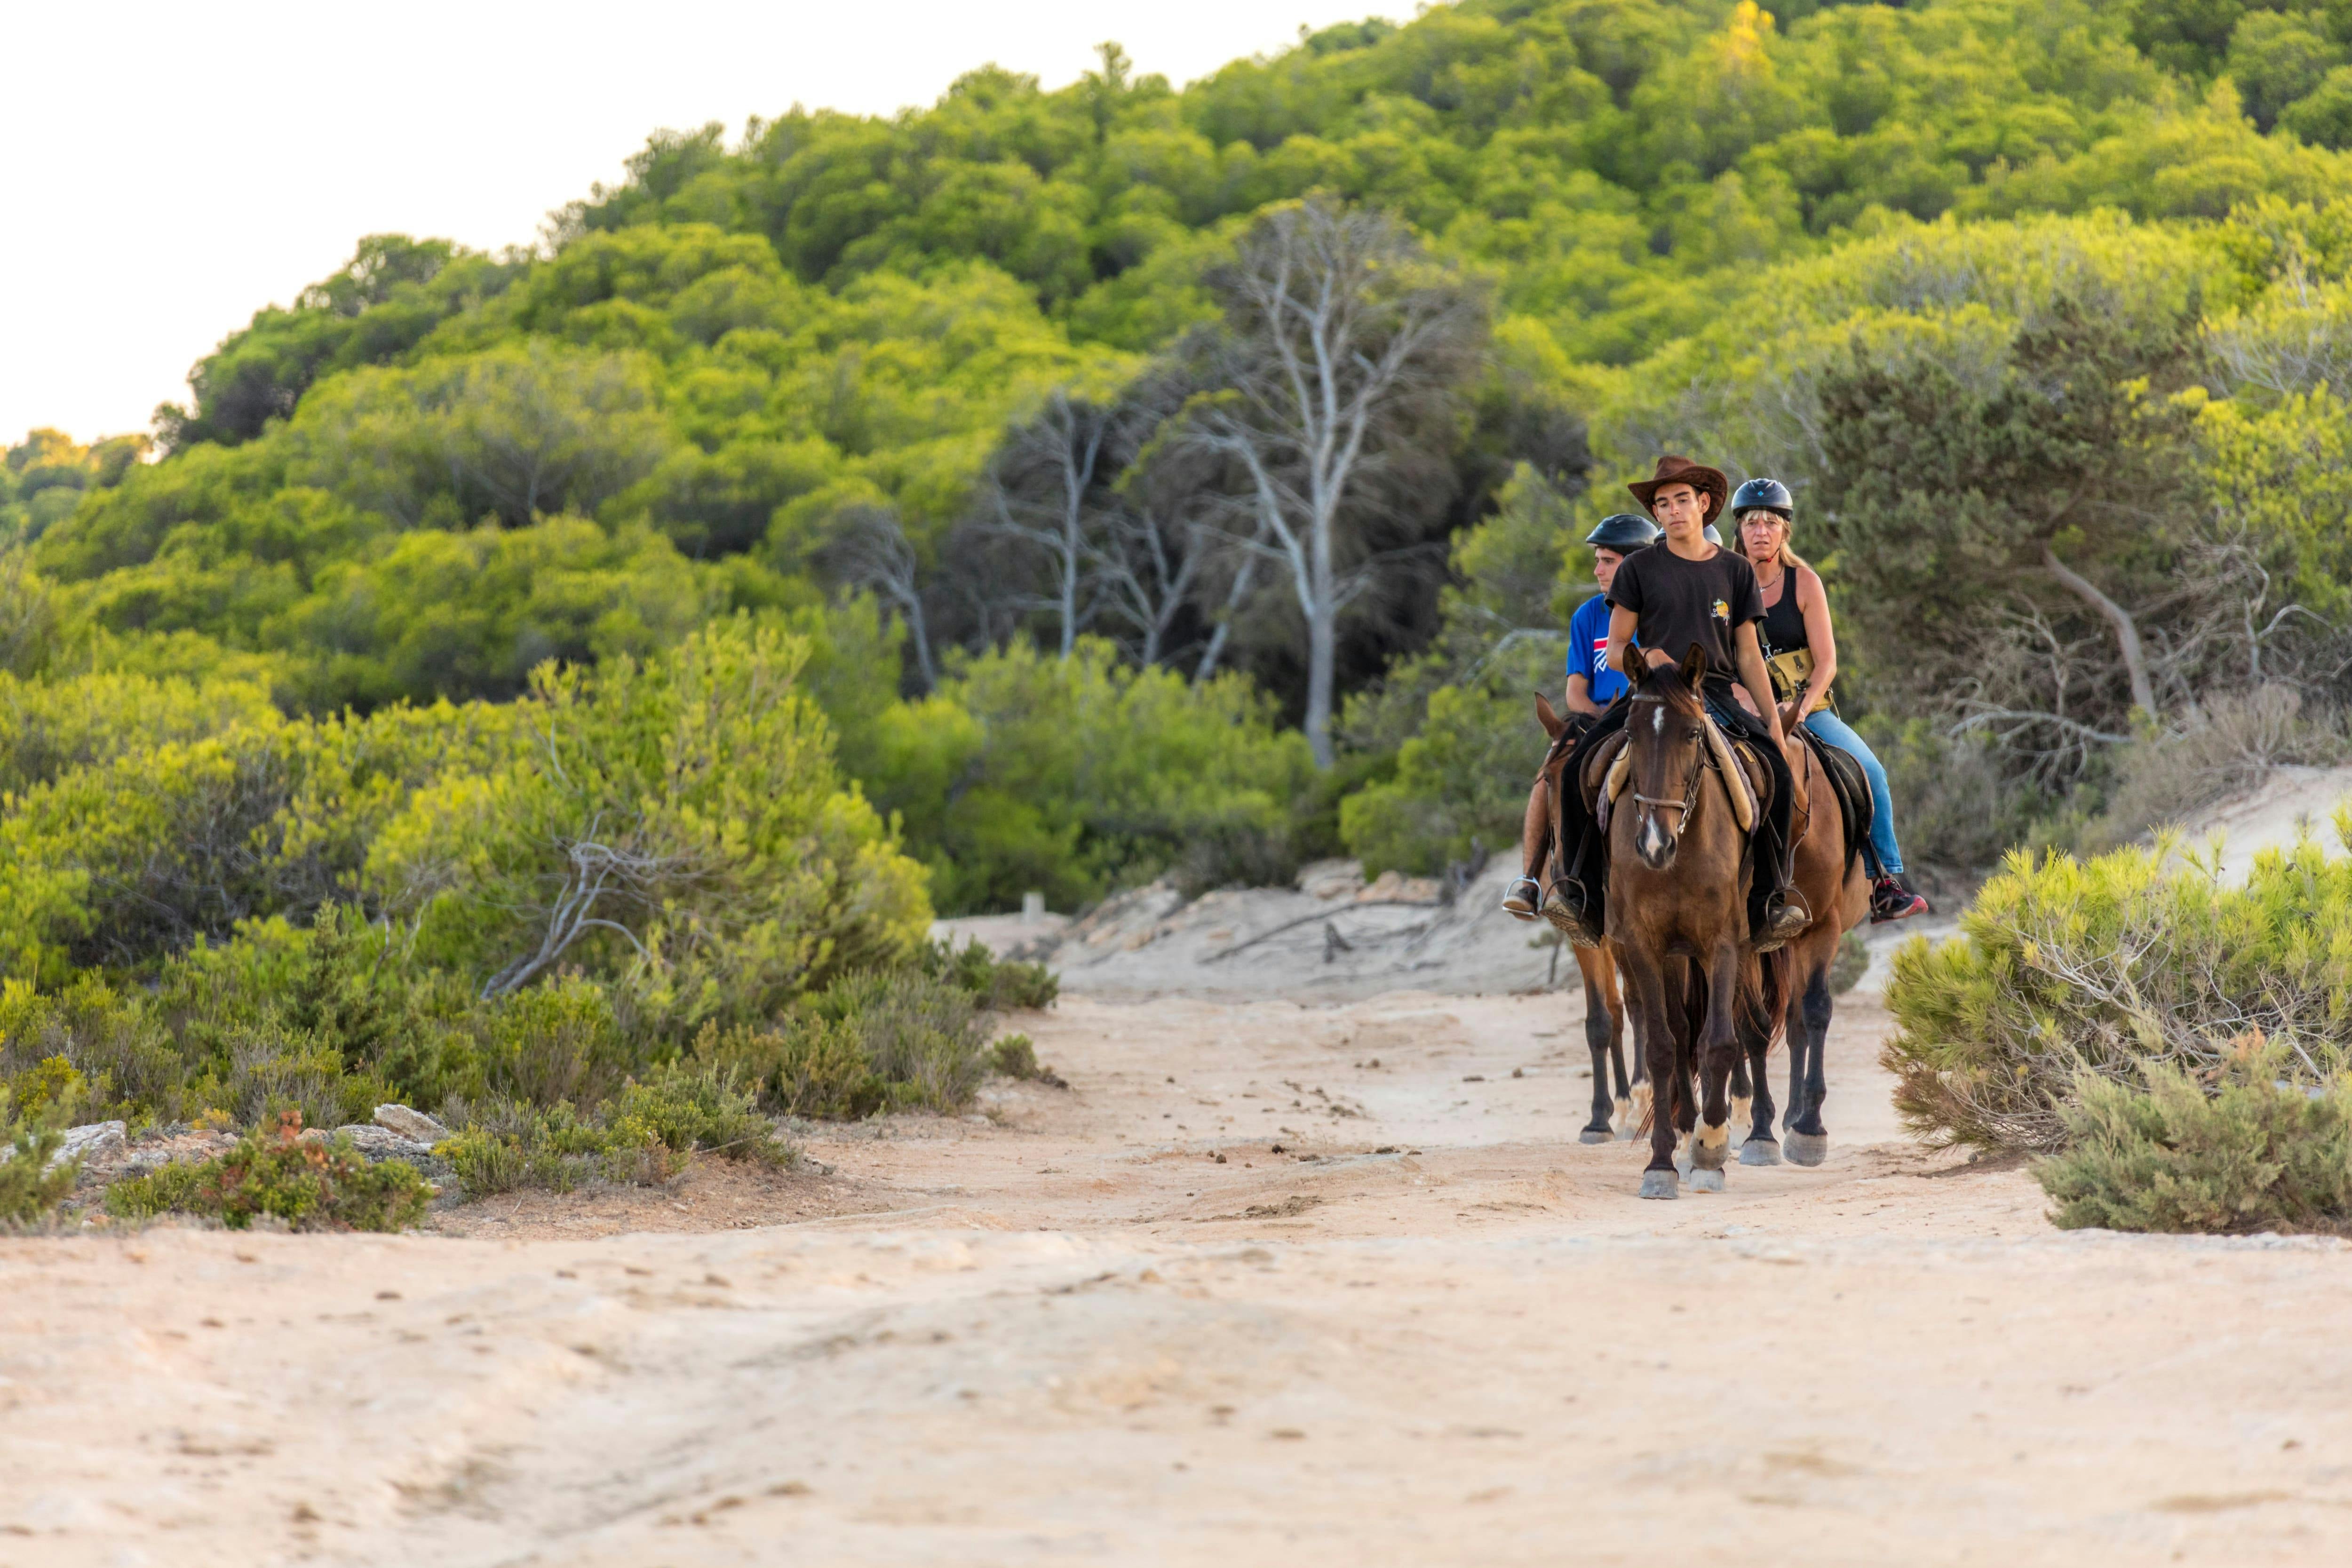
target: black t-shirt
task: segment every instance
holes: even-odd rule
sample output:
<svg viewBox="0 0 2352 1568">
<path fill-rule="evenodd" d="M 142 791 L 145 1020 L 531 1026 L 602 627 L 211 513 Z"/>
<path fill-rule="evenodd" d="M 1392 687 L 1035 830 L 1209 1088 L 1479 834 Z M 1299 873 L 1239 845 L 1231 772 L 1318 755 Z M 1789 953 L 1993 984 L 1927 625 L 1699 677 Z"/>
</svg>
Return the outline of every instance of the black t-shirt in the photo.
<svg viewBox="0 0 2352 1568">
<path fill-rule="evenodd" d="M 1738 672 L 1733 655 L 1733 631 L 1762 617 L 1765 610 L 1750 563 L 1732 550 L 1717 547 L 1708 561 L 1690 561 L 1677 555 L 1662 541 L 1627 555 L 1618 567 L 1608 596 L 1612 605 L 1633 612 L 1637 617 L 1636 639 L 1643 647 L 1662 650 L 1679 664 L 1694 643 L 1704 650 L 1707 663 L 1706 682 L 1718 687 L 1737 683 Z"/>
</svg>

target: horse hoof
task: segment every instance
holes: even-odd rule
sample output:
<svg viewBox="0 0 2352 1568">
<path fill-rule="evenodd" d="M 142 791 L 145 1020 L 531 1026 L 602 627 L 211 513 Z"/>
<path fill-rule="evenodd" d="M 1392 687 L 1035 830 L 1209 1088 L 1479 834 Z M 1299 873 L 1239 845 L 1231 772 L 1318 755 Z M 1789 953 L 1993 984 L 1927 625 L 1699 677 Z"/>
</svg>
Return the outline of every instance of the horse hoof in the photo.
<svg viewBox="0 0 2352 1568">
<path fill-rule="evenodd" d="M 1751 1138 L 1743 1144 L 1739 1156 L 1741 1164 L 1752 1166 L 1769 1166 L 1781 1164 L 1782 1158 L 1779 1143 L 1770 1138 Z"/>
<path fill-rule="evenodd" d="M 1810 1134 L 1792 1132 L 1788 1135 L 1784 1144 L 1786 1157 L 1790 1162 L 1801 1166 L 1812 1167 L 1823 1163 L 1829 1150 L 1829 1140 L 1826 1134 Z"/>
<path fill-rule="evenodd" d="M 1618 1135 L 1606 1127 L 1586 1127 L 1579 1132 L 1579 1142 L 1589 1145 L 1608 1143 L 1615 1140 Z"/>
<path fill-rule="evenodd" d="M 1619 1125 L 1615 1135 L 1619 1141 L 1632 1142 L 1643 1136 L 1633 1119 L 1629 1116 L 1623 1119 Z"/>
<path fill-rule="evenodd" d="M 1646 1170 L 1643 1175 L 1640 1195 L 1643 1199 L 1675 1199 L 1679 1196 L 1677 1177 L 1674 1172 L 1663 1170 Z"/>
<path fill-rule="evenodd" d="M 1675 1166 L 1677 1173 L 1681 1177 L 1687 1179 L 1695 1167 L 1686 1143 L 1677 1148 L 1675 1157 Z"/>
<path fill-rule="evenodd" d="M 1718 1193 L 1725 1190 L 1726 1181 L 1725 1173 L 1720 1169 L 1699 1168 L 1693 1171 L 1688 1177 L 1688 1184 L 1693 1192 L 1708 1192 Z"/>
</svg>

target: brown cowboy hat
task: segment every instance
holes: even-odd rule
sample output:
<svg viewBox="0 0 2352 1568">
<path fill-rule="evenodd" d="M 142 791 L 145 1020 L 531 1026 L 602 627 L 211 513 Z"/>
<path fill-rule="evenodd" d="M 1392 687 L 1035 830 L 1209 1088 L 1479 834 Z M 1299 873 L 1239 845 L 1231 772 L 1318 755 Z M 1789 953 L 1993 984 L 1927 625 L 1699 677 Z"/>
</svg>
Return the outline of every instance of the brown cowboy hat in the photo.
<svg viewBox="0 0 2352 1568">
<path fill-rule="evenodd" d="M 1728 497 L 1729 489 L 1726 476 L 1718 469 L 1702 465 L 1678 455 L 1667 454 L 1658 459 L 1655 472 L 1650 479 L 1630 483 L 1627 488 L 1646 510 L 1651 508 L 1656 492 L 1669 483 L 1688 484 L 1707 499 L 1703 522 L 1714 522 Z"/>
</svg>

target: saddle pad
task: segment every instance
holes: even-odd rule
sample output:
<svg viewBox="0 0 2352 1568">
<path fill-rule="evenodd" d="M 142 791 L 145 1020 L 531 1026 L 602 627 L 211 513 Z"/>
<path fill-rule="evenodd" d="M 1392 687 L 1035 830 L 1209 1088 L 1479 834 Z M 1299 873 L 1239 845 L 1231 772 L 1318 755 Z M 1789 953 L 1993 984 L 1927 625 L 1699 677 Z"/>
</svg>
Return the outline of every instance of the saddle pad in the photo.
<svg viewBox="0 0 2352 1568">
<path fill-rule="evenodd" d="M 1868 780 L 1859 761 L 1844 751 L 1830 744 L 1807 728 L 1800 731 L 1824 771 L 1838 798 L 1849 863 L 1858 856 L 1868 832 L 1874 808 Z"/>
</svg>

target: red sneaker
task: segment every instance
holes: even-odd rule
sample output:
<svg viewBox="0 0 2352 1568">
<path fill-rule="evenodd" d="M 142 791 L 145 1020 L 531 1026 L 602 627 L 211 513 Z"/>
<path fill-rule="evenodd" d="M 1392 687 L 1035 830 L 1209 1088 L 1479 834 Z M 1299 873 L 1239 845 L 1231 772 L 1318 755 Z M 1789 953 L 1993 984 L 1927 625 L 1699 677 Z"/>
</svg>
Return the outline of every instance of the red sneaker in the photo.
<svg viewBox="0 0 2352 1568">
<path fill-rule="evenodd" d="M 1872 923 L 1884 923 L 1933 911 L 1928 900 L 1914 889 L 1900 873 L 1881 877 L 1874 886 L 1871 901 Z"/>
</svg>

